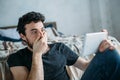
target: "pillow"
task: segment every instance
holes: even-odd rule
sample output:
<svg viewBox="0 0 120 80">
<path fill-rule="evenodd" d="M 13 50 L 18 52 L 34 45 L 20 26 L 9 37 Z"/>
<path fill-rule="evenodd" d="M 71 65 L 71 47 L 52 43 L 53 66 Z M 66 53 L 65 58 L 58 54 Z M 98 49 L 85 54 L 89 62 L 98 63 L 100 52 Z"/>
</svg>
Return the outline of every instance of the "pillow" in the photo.
<svg viewBox="0 0 120 80">
<path fill-rule="evenodd" d="M 48 36 L 48 40 L 54 40 L 56 36 L 59 36 L 57 30 L 56 26 L 56 22 L 46 22 L 48 23 L 44 23 L 45 28 Z"/>
<path fill-rule="evenodd" d="M 55 38 L 55 34 L 53 32 L 51 27 L 49 27 L 45 29 L 47 33 L 48 39 L 49 40 L 53 40 Z"/>
<path fill-rule="evenodd" d="M 7 26 L 9 27 L 4 27 L 0 28 L 0 40 L 7 41 L 13 41 L 14 42 L 21 41 L 20 37 L 17 31 L 16 30 L 16 26 Z M 45 22 L 44 25 L 48 34 L 48 39 L 53 39 L 57 36 L 58 36 L 62 35 L 57 31 L 56 24 L 56 22 Z"/>
<path fill-rule="evenodd" d="M 21 41 L 20 37 L 17 31 L 16 32 L 16 28 L 9 28 L 7 29 L 0 29 L 0 40 L 9 41 Z"/>
</svg>

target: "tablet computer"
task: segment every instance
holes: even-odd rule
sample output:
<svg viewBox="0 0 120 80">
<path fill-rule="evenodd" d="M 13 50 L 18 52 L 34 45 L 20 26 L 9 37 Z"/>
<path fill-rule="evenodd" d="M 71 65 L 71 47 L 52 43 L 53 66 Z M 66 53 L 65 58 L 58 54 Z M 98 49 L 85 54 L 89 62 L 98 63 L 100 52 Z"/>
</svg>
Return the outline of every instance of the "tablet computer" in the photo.
<svg viewBox="0 0 120 80">
<path fill-rule="evenodd" d="M 107 33 L 105 32 L 98 32 L 94 33 L 89 33 L 85 34 L 84 41 L 83 42 L 83 46 L 82 55 L 84 56 L 92 54 L 96 52 L 97 51 L 100 44 L 103 40 L 107 39 Z"/>
</svg>

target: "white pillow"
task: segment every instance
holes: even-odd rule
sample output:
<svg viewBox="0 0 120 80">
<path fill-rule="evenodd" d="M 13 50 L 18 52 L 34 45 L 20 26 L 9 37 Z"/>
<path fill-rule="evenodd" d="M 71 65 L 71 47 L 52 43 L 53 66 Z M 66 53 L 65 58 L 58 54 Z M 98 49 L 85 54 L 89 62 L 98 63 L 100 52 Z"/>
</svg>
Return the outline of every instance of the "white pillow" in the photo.
<svg viewBox="0 0 120 80">
<path fill-rule="evenodd" d="M 46 30 L 48 36 L 48 40 L 51 40 L 55 38 L 55 34 L 53 33 L 52 28 L 49 27 L 44 29 Z"/>
<path fill-rule="evenodd" d="M 6 37 L 14 39 L 20 39 L 20 37 L 17 31 L 16 32 L 16 28 L 12 28 L 8 29 L 0 29 L 0 35 Z"/>
</svg>

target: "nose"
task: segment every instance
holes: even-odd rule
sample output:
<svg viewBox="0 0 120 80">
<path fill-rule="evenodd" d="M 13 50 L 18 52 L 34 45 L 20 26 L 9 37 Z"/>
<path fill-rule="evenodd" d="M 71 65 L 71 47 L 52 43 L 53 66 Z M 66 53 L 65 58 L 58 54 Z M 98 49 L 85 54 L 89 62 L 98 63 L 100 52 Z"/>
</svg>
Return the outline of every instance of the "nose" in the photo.
<svg viewBox="0 0 120 80">
<path fill-rule="evenodd" d="M 39 31 L 38 34 L 40 37 L 43 37 L 44 33 L 44 31 Z"/>
</svg>

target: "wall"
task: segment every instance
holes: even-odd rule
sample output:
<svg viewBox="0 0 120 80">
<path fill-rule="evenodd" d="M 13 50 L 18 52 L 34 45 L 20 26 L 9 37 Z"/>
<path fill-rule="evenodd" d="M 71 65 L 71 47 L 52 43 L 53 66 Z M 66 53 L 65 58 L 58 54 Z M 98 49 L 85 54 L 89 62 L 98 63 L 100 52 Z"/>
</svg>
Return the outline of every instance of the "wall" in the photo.
<svg viewBox="0 0 120 80">
<path fill-rule="evenodd" d="M 120 28 L 120 0 L 91 0 L 90 3 L 90 11 L 91 19 L 91 23 L 94 29 L 94 31 L 99 31 L 101 29 L 107 29 L 109 33 L 109 35 L 116 37 L 120 42 L 120 36 L 119 34 L 120 30 L 119 32 Z"/>
<path fill-rule="evenodd" d="M 89 5 L 89 0 L 10 0 L 12 1 L 4 0 L 0 0 L 0 27 L 10 26 L 13 25 L 17 25 L 18 19 L 20 16 L 27 12 L 31 11 L 35 11 L 43 13 L 46 17 L 46 22 L 51 21 L 56 21 L 57 23 L 58 30 L 68 35 L 72 35 L 76 34 L 79 35 L 87 32 L 91 32 L 94 31 L 94 30 L 91 24 L 90 9 L 89 10 L 90 3 Z"/>
<path fill-rule="evenodd" d="M 91 17 L 92 25 L 93 26 L 95 31 L 98 31 L 103 29 L 107 29 L 108 30 L 110 35 L 113 35 L 114 30 L 113 30 L 112 26 L 112 22 L 111 15 L 109 7 L 110 8 L 109 2 L 110 4 L 109 0 L 91 0 L 90 5 L 91 9 L 90 7 L 91 11 L 90 9 L 91 13 Z"/>
<path fill-rule="evenodd" d="M 114 31 L 114 34 L 113 34 L 120 42 L 120 0 L 110 0 L 110 10 L 112 22 L 112 26 Z"/>
<path fill-rule="evenodd" d="M 83 34 L 87 32 L 92 32 L 99 31 L 104 28 L 105 28 L 109 31 L 110 35 L 115 36 L 119 41 L 120 39 L 119 31 L 120 29 L 120 8 L 120 0 L 10 0 L 12 1 L 4 0 L 0 0 L 0 27 L 10 26 L 13 25 L 17 25 L 18 19 L 20 16 L 27 12 L 31 11 L 35 11 L 43 13 L 46 17 L 46 22 L 52 21 L 56 21 L 57 23 L 58 30 L 66 34 L 67 35 L 74 35 L 74 34 L 78 35 Z"/>
</svg>

